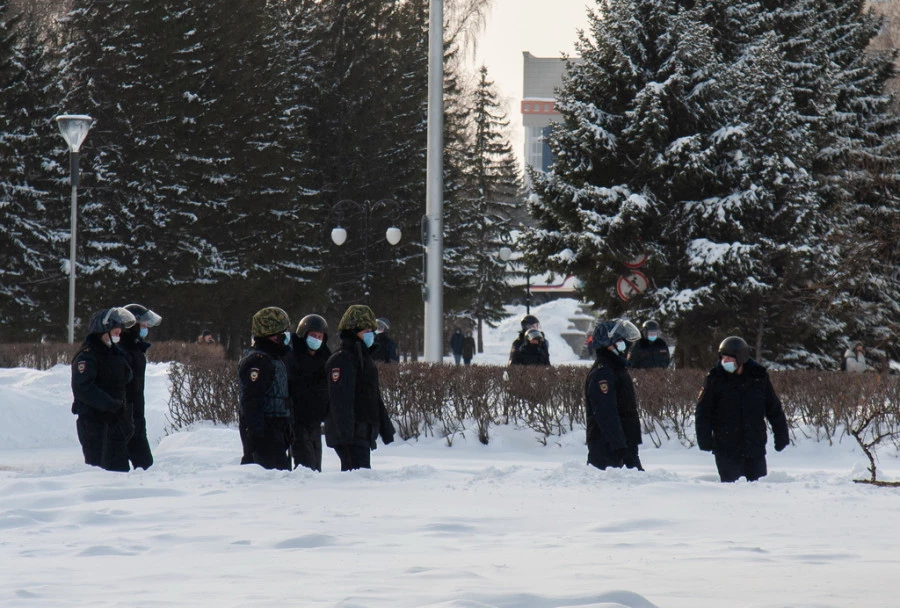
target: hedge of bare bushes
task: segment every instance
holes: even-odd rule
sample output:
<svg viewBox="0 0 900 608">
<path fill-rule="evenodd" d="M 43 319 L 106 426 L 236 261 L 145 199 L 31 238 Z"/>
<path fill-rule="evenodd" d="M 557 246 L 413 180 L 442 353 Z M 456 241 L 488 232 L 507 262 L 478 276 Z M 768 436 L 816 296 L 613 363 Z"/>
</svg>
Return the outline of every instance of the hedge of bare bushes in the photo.
<svg viewBox="0 0 900 608">
<path fill-rule="evenodd" d="M 512 424 L 533 429 L 537 440 L 546 444 L 555 436 L 584 429 L 583 384 L 588 369 L 584 366 L 522 367 L 471 366 L 465 367 L 419 363 L 379 366 L 384 400 L 402 438 L 441 437 L 450 445 L 467 430 L 474 430 L 480 442 L 488 444 L 493 426 Z M 830 443 L 852 436 L 874 464 L 874 449 L 881 442 L 892 442 L 900 448 L 900 379 L 896 376 L 814 371 L 772 372 L 773 383 L 782 400 L 792 435 Z M 688 447 L 694 446 L 693 411 L 707 372 L 700 370 L 636 370 L 632 371 L 641 410 L 643 430 L 655 447 L 674 439 Z M 236 419 L 237 388 L 234 362 L 197 361 L 192 363 L 174 364 L 170 372 L 173 388 L 169 413 L 174 429 L 202 419 L 226 424 Z"/>
<path fill-rule="evenodd" d="M 547 444 L 555 436 L 584 429 L 583 386 L 587 366 L 520 367 L 477 366 L 465 367 L 419 363 L 379 366 L 383 396 L 401 438 L 441 437 L 450 445 L 471 429 L 482 443 L 488 444 L 492 427 L 511 424 L 532 429 L 538 441 Z M 876 449 L 888 442 L 900 449 L 900 376 L 822 371 L 785 371 L 770 373 L 784 406 L 792 435 L 831 443 L 851 436 L 870 460 L 871 481 L 875 481 Z M 161 341 L 147 352 L 151 361 L 174 361 L 170 367 L 169 431 L 202 421 L 226 424 L 236 423 L 238 399 L 236 362 L 226 359 L 220 346 Z M 701 370 L 632 370 L 646 435 L 655 447 L 673 439 L 688 447 L 694 446 L 693 411 L 707 371 Z M 25 367 L 44 369 L 70 362 L 79 345 L 61 344 L 5 344 L 0 347 L 0 367 Z"/>
</svg>

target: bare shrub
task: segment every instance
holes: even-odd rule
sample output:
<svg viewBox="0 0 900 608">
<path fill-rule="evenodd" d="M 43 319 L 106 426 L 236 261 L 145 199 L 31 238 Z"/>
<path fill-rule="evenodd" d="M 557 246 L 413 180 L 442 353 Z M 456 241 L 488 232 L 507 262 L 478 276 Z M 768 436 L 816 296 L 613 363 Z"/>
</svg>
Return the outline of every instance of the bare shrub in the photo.
<svg viewBox="0 0 900 608">
<path fill-rule="evenodd" d="M 63 342 L 53 342 L 51 343 L 9 343 L 0 345 L 0 367 L 7 368 L 27 368 L 41 370 L 47 370 L 59 364 L 69 365 L 77 352 L 81 348 L 81 343 L 70 344 Z"/>
<path fill-rule="evenodd" d="M 238 419 L 239 397 L 239 387 L 235 363 L 229 360 L 204 360 L 184 363 L 175 362 L 170 365 L 168 374 L 171 385 L 167 419 L 169 424 L 166 431 L 176 431 L 200 421 L 208 421 L 218 424 L 235 424 Z"/>
</svg>

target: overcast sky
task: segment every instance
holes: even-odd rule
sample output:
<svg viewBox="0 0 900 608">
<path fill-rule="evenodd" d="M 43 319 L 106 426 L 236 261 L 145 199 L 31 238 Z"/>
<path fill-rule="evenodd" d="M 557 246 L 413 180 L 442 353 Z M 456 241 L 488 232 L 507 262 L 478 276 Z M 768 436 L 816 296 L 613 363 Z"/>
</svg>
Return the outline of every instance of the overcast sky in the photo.
<svg viewBox="0 0 900 608">
<path fill-rule="evenodd" d="M 508 116 L 510 120 L 514 147 L 518 157 L 522 158 L 523 130 L 520 109 L 523 73 L 522 52 L 527 51 L 538 57 L 548 57 L 559 56 L 563 53 L 574 54 L 577 30 L 587 28 L 586 7 L 597 7 L 593 0 L 493 0 L 493 7 L 488 20 L 486 29 L 480 38 L 476 56 L 473 60 L 473 66 L 487 65 L 490 77 L 494 80 L 502 95 L 508 98 Z"/>
</svg>

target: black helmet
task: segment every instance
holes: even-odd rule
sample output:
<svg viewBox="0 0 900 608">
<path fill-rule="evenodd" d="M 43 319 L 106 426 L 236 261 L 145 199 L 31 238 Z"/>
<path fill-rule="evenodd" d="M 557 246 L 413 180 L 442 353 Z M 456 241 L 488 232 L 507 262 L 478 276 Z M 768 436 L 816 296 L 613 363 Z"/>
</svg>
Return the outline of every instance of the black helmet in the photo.
<svg viewBox="0 0 900 608">
<path fill-rule="evenodd" d="M 390 329 L 390 324 L 388 318 L 376 318 L 377 327 L 377 331 L 382 333 Z"/>
<path fill-rule="evenodd" d="M 602 321 L 597 324 L 593 333 L 591 341 L 591 347 L 595 352 L 605 348 L 618 341 L 623 340 L 630 342 L 640 339 L 641 333 L 634 324 L 629 321 L 621 319 L 616 319 L 609 321 Z"/>
<path fill-rule="evenodd" d="M 648 320 L 643 323 L 642 328 L 644 336 L 646 336 L 648 332 L 653 331 L 659 332 L 660 328 L 659 324 L 654 320 Z"/>
<path fill-rule="evenodd" d="M 135 316 L 135 324 L 138 325 L 146 323 L 147 327 L 154 327 L 159 325 L 163 318 L 151 310 L 139 304 L 130 304 L 123 307 Z"/>
<path fill-rule="evenodd" d="M 115 308 L 104 309 L 93 314 L 88 325 L 88 333 L 95 334 L 101 334 L 106 333 L 116 328 L 126 329 L 132 327 L 136 322 L 134 315 L 129 311 L 122 307 L 113 307 Z"/>
<path fill-rule="evenodd" d="M 521 322 L 521 328 L 523 332 L 527 331 L 528 329 L 535 328 L 539 329 L 540 323 L 537 317 L 531 314 L 527 314 L 522 317 Z"/>
<path fill-rule="evenodd" d="M 724 339 L 719 346 L 718 351 L 720 356 L 729 356 L 734 358 L 739 366 L 745 364 L 750 358 L 750 350 L 748 344 L 743 338 L 736 336 L 731 336 Z"/>
<path fill-rule="evenodd" d="M 326 320 L 322 316 L 315 314 L 311 314 L 303 317 L 300 321 L 297 327 L 296 334 L 301 337 L 305 337 L 311 331 L 327 333 L 328 327 Z"/>
</svg>

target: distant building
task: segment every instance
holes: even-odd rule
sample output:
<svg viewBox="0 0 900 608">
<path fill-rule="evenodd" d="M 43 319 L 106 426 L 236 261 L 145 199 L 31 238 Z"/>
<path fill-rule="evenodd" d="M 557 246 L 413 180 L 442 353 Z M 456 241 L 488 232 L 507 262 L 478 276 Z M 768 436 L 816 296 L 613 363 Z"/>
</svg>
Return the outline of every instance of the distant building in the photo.
<svg viewBox="0 0 900 608">
<path fill-rule="evenodd" d="M 523 98 L 521 104 L 524 129 L 524 159 L 526 164 L 540 170 L 546 171 L 552 162 L 552 156 L 547 142 L 551 123 L 561 121 L 561 115 L 556 108 L 556 90 L 561 86 L 567 60 L 557 57 L 536 57 L 527 51 L 523 51 Z M 900 48 L 900 0 L 869 0 L 868 5 L 876 12 L 884 16 L 884 24 L 879 34 L 873 40 L 870 47 L 874 50 L 895 50 Z M 900 76 L 889 82 L 889 88 L 896 91 L 900 90 Z M 572 61 L 580 61 L 577 57 Z"/>
<path fill-rule="evenodd" d="M 567 60 L 558 57 L 552 58 L 535 57 L 525 50 L 523 56 L 523 98 L 521 104 L 521 109 L 525 131 L 524 138 L 524 160 L 526 164 L 540 170 L 547 171 L 552 161 L 550 150 L 547 144 L 551 123 L 560 121 L 561 116 L 556 107 L 556 89 L 561 86 Z"/>
</svg>

